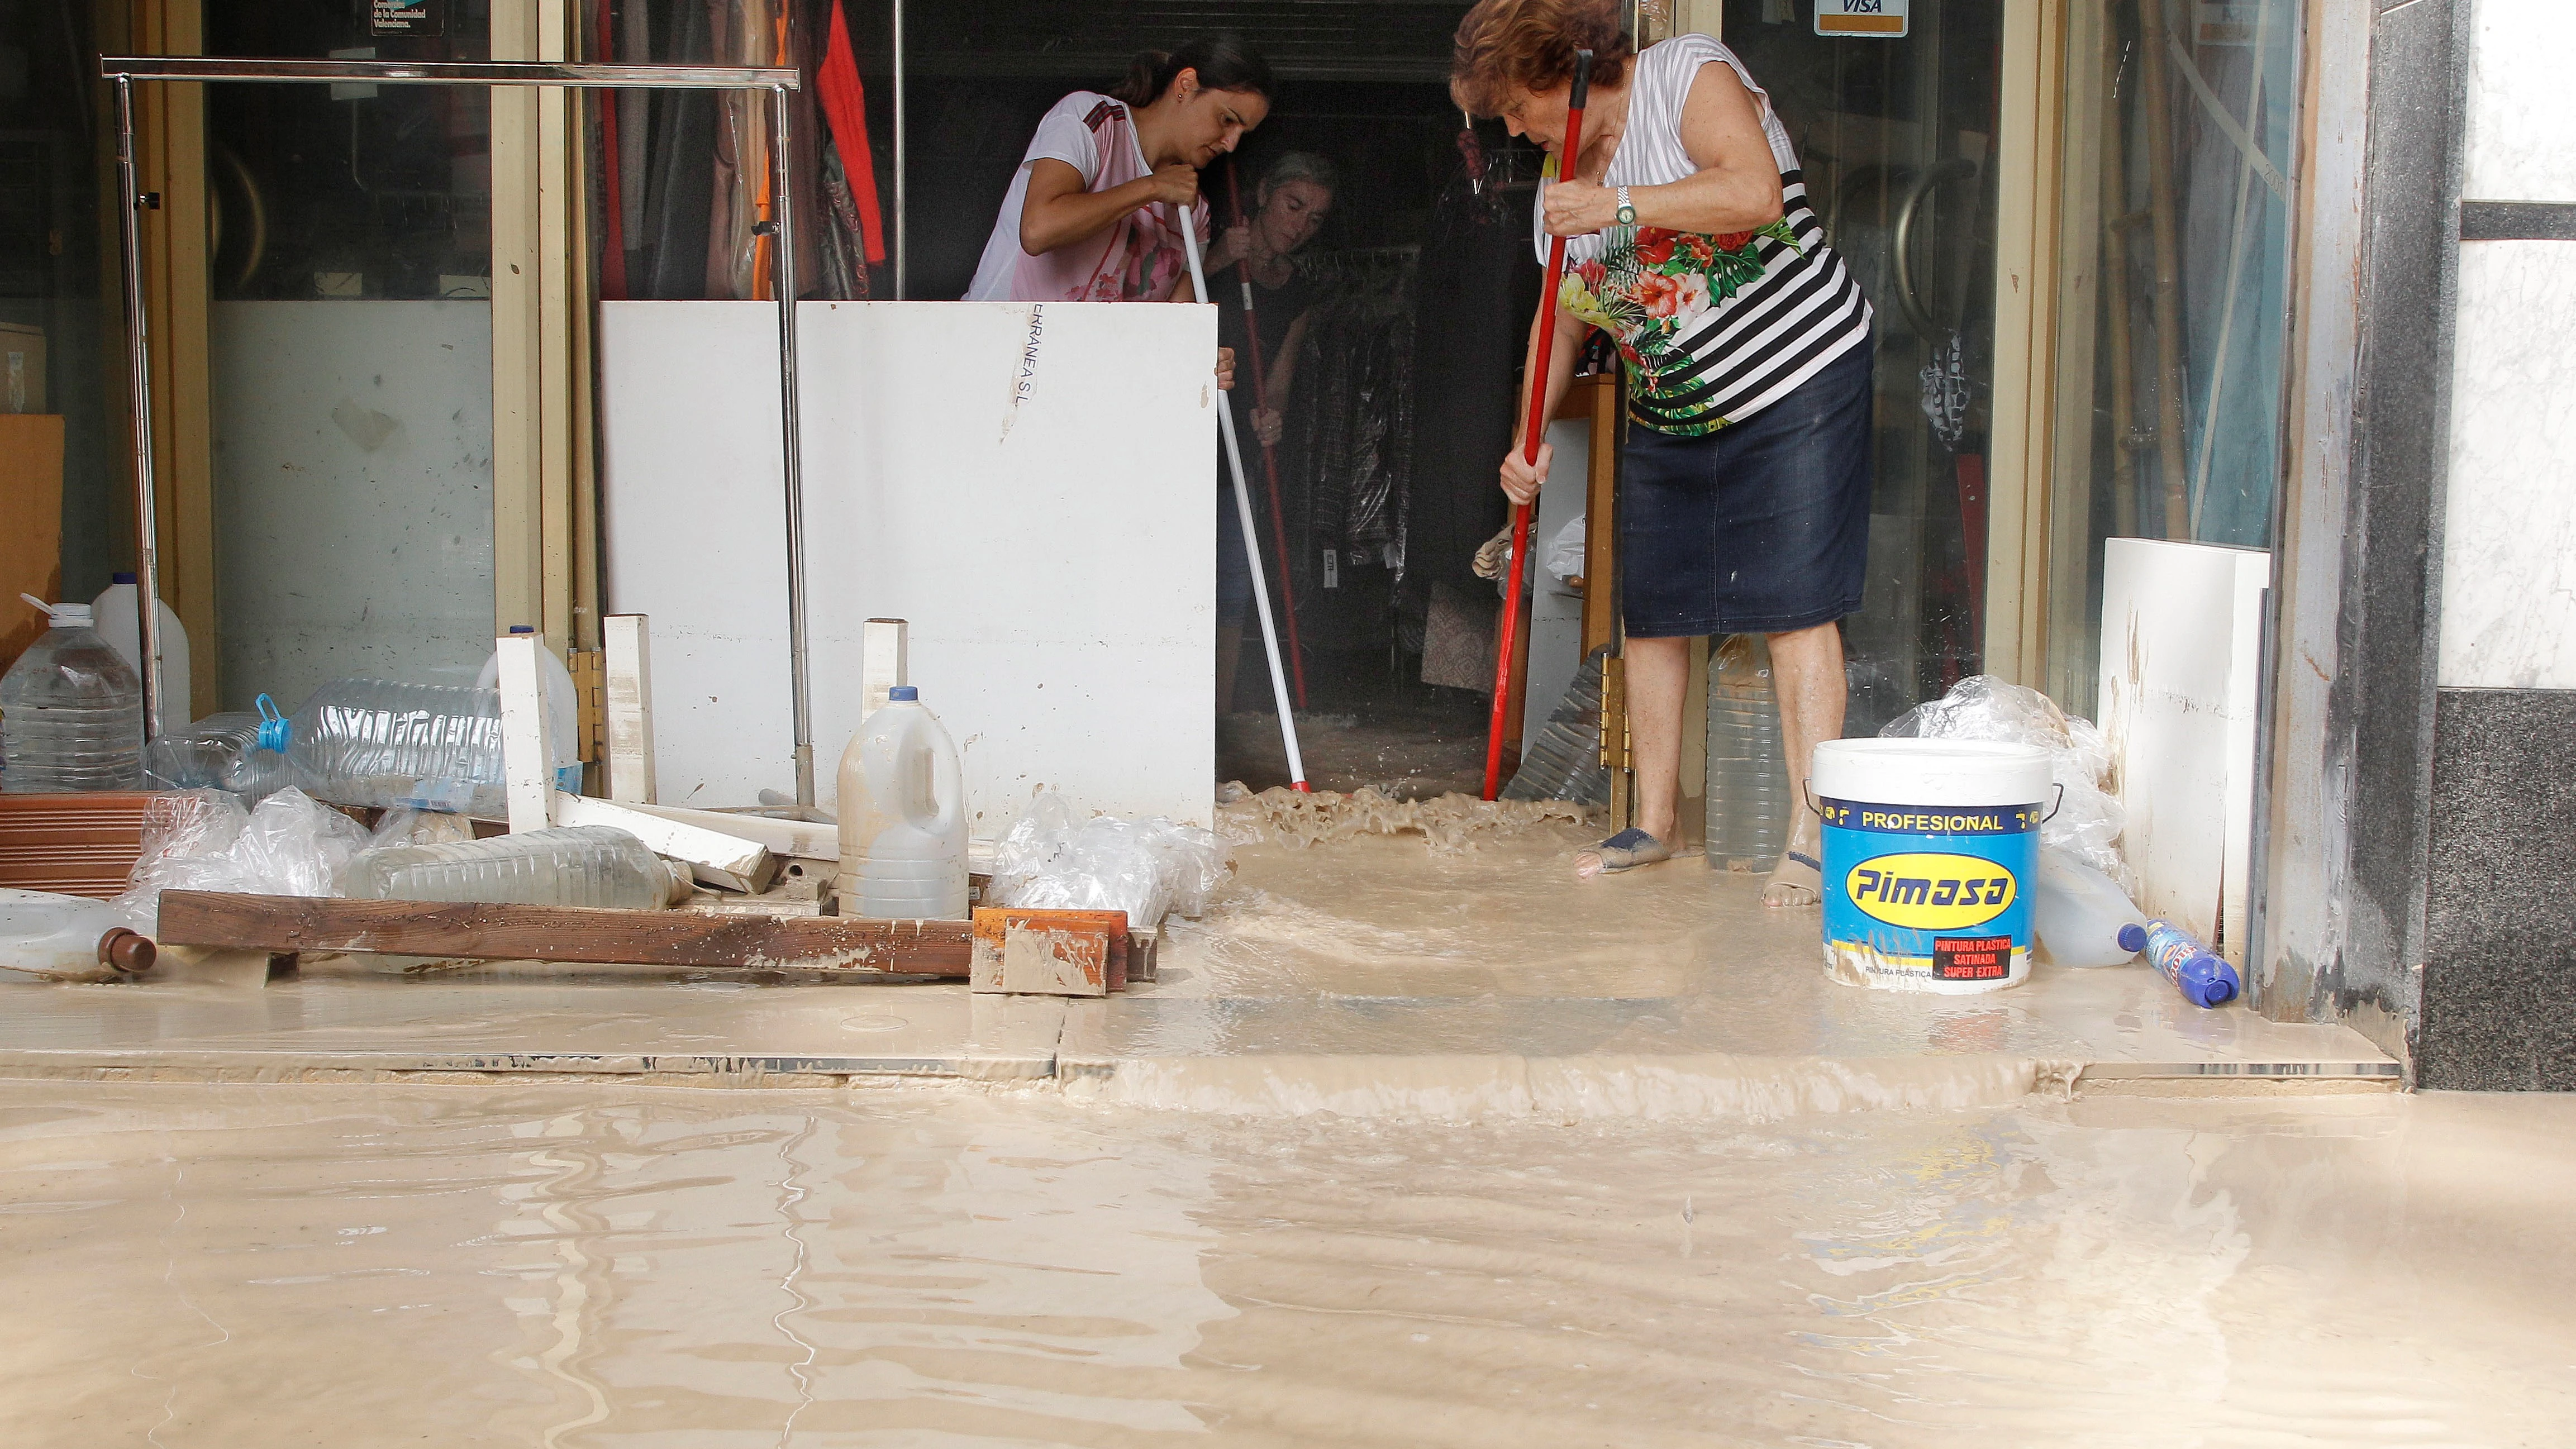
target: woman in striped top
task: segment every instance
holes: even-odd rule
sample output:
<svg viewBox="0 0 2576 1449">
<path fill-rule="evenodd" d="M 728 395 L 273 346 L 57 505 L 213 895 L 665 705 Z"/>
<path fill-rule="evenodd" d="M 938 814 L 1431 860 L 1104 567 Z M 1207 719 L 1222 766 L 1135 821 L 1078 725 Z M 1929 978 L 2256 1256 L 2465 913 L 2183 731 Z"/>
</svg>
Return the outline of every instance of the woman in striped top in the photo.
<svg viewBox="0 0 2576 1449">
<path fill-rule="evenodd" d="M 1552 235 L 1570 238 L 1552 356 L 1528 360 L 1546 371 L 1545 415 L 1552 416 L 1590 329 L 1610 333 L 1627 363 L 1630 407 L 1621 489 L 1621 595 L 1628 705 L 1637 777 L 1637 821 L 1577 860 L 1585 876 L 1668 860 L 1678 839 L 1678 768 L 1691 636 L 1751 632 L 1768 636 L 1791 780 L 1803 782 L 1815 743 L 1840 736 L 1846 691 L 1838 620 L 1861 607 L 1870 496 L 1871 310 L 1811 212 L 1795 153 L 1766 96 L 1732 53 L 1709 36 L 1683 35 L 1635 53 L 1620 29 L 1622 0 L 1479 0 L 1458 29 L 1451 90 L 1459 103 L 1548 148 L 1554 184 L 1542 186 L 1536 222 L 1541 258 Z M 1802 802 L 1789 849 L 1764 890 L 1770 905 L 1808 905 L 1819 899 L 1819 819 Z M 1579 158 L 1560 155 L 1576 49 L 1595 53 Z M 1501 486 L 1516 504 L 1531 500 L 1550 469 L 1548 449 L 1532 465 L 1515 449 L 1501 464 Z"/>
</svg>

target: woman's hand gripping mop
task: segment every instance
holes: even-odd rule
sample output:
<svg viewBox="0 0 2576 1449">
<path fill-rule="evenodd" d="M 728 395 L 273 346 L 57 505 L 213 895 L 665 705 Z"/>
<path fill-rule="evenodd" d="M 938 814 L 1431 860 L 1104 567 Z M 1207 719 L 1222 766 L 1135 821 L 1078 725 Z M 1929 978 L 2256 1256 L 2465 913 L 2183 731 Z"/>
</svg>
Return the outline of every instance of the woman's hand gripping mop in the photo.
<svg viewBox="0 0 2576 1449">
<path fill-rule="evenodd" d="M 1534 514 L 1534 502 L 1515 506 L 1511 548 L 1504 580 L 1504 611 L 1500 630 L 1482 797 L 1492 801 L 1499 794 L 1511 678 L 1523 605 L 1522 583 Z M 1566 263 L 1566 237 L 1550 238 L 1549 264 L 1540 302 L 1537 345 L 1530 370 L 1525 423 L 1524 458 L 1535 465 L 1547 426 L 1545 411 L 1559 294 Z M 1563 142 L 1556 154 L 1558 176 L 1567 178 L 1579 172 L 1581 128 L 1593 58 L 1591 50 L 1576 50 Z"/>
<path fill-rule="evenodd" d="M 1261 559 L 1254 513 L 1231 408 L 1231 394 L 1221 389 L 1217 395 L 1222 440 L 1230 471 L 1243 542 L 1261 626 L 1289 773 L 1295 790 L 1311 794 L 1302 761 L 1267 580 Z M 1203 270 L 1194 220 L 1184 213 L 1175 216 L 1176 228 L 1182 235 L 1195 297 L 1204 302 L 1212 299 Z"/>
</svg>

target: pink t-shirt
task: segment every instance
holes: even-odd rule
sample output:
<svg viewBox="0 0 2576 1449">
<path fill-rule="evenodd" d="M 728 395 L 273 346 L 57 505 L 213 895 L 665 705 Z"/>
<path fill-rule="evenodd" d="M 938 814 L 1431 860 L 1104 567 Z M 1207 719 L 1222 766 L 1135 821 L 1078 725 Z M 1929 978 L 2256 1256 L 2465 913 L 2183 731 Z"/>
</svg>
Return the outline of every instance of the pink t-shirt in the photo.
<svg viewBox="0 0 2576 1449">
<path fill-rule="evenodd" d="M 1096 237 L 1034 257 L 1020 249 L 1020 228 L 1032 163 L 1051 158 L 1074 166 L 1094 194 L 1149 175 L 1126 104 L 1097 92 L 1079 91 L 1062 98 L 1044 117 L 1012 181 L 966 300 L 984 301 L 1168 301 L 1187 265 L 1171 206 L 1158 203 L 1127 214 Z M 1208 204 L 1203 196 L 1194 209 L 1195 228 L 1203 244 L 1210 235 Z"/>
</svg>

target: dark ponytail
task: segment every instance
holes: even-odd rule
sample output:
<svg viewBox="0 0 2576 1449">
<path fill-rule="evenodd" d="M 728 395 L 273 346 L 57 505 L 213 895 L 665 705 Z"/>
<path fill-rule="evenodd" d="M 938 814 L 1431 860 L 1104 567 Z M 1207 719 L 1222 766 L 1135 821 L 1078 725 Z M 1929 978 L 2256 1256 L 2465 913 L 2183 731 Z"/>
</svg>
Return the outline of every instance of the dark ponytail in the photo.
<svg viewBox="0 0 2576 1449">
<path fill-rule="evenodd" d="M 1190 40 L 1174 52 L 1141 51 L 1131 63 L 1126 78 L 1108 94 L 1132 106 L 1147 106 L 1162 96 L 1182 69 L 1194 70 L 1202 88 L 1256 94 L 1272 100 L 1274 83 L 1268 63 L 1258 50 L 1230 35 L 1207 35 Z"/>
</svg>

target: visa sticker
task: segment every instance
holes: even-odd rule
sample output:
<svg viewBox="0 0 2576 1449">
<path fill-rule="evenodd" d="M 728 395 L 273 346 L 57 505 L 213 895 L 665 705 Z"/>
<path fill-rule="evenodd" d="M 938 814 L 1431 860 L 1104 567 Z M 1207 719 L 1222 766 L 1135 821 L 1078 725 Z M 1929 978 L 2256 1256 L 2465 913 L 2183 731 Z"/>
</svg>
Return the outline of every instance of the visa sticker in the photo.
<svg viewBox="0 0 2576 1449">
<path fill-rule="evenodd" d="M 1910 0 L 1815 0 L 1814 33 L 1820 36 L 1853 36 L 1879 38 L 1901 38 L 1908 33 Z"/>
</svg>

